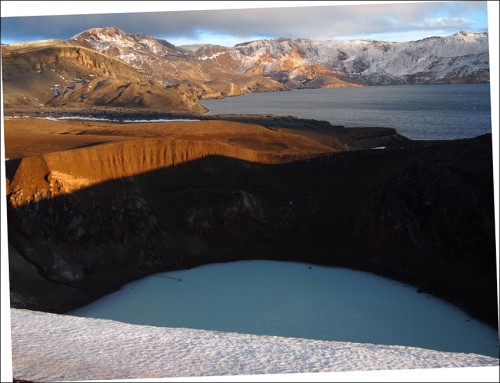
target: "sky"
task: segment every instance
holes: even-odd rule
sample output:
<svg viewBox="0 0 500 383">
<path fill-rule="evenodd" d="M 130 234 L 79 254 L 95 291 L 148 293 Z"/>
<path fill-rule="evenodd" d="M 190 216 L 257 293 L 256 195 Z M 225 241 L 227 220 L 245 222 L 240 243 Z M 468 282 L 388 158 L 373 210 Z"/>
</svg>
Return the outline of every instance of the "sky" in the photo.
<svg viewBox="0 0 500 383">
<path fill-rule="evenodd" d="M 481 32 L 488 30 L 487 1 L 436 1 L 398 2 L 304 1 L 275 2 L 271 1 L 251 2 L 119 2 L 93 1 L 49 2 L 2 1 L 1 43 L 13 43 L 56 38 L 67 39 L 85 30 L 96 27 L 117 26 L 129 34 L 142 33 L 166 40 L 176 45 L 205 43 L 229 46 L 244 42 L 263 38 L 268 39 L 283 37 L 325 40 L 344 39 L 366 39 L 390 41 L 410 41 L 432 36 L 447 36 L 460 31 Z"/>
</svg>

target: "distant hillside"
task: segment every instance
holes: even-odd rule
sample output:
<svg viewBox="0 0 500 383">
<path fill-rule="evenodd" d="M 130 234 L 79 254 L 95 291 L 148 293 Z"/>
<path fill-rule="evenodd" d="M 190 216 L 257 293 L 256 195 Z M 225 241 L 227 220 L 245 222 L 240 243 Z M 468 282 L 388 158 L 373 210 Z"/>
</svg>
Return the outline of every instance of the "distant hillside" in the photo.
<svg viewBox="0 0 500 383">
<path fill-rule="evenodd" d="M 219 63 L 228 62 L 242 72 L 247 72 L 267 74 L 292 87 L 327 87 L 331 84 L 324 78 L 336 77 L 351 82 L 360 81 L 371 85 L 390 84 L 443 83 L 489 82 L 488 33 L 478 33 L 460 32 L 448 37 L 432 37 L 421 40 L 402 43 L 365 40 L 335 41 L 319 41 L 304 39 L 291 39 L 259 40 L 236 45 L 232 48 L 215 48 L 205 45 L 184 46 L 183 48 L 191 51 L 199 60 L 216 59 Z M 214 52 L 210 58 L 206 52 Z"/>
<path fill-rule="evenodd" d="M 200 103 L 195 93 L 189 90 L 167 89 L 157 86 L 135 69 L 122 61 L 86 48 L 72 46 L 56 40 L 37 43 L 19 44 L 2 47 L 4 107 L 34 107 L 50 105 L 57 106 L 104 106 L 151 109 L 156 110 L 202 112 L 206 110 Z"/>
<path fill-rule="evenodd" d="M 263 91 L 299 88 L 319 88 L 390 84 L 463 83 L 489 82 L 488 33 L 460 32 L 448 37 L 432 37 L 421 40 L 401 43 L 365 40 L 335 41 L 321 41 L 283 38 L 272 40 L 260 40 L 239 44 L 231 48 L 208 44 L 185 45 L 177 47 L 167 42 L 142 34 L 132 35 L 113 27 L 89 29 L 70 39 L 68 43 L 87 47 L 119 59 L 146 73 L 156 82 L 167 87 L 183 82 L 198 91 L 202 99 L 236 95 L 254 91 Z"/>
</svg>

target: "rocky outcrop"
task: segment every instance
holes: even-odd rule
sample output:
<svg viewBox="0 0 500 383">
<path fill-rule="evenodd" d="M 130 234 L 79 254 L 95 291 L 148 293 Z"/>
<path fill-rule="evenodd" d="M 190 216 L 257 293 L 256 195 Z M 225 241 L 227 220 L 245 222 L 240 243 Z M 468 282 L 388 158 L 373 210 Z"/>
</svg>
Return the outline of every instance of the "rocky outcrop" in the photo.
<svg viewBox="0 0 500 383">
<path fill-rule="evenodd" d="M 22 159 L 12 181 L 9 185 L 9 202 L 14 207 L 56 197 L 62 194 L 68 194 L 107 181 L 119 179 L 178 165 L 205 157 L 216 155 L 256 162 L 269 163 L 278 163 L 300 157 L 300 155 L 280 154 L 263 153 L 248 147 L 251 142 L 242 140 L 241 145 L 233 145 L 226 143 L 208 142 L 204 140 L 194 140 L 166 139 L 139 139 L 72 150 L 60 151 L 26 158 Z M 263 146 L 258 141 L 254 141 L 254 145 Z"/>
<path fill-rule="evenodd" d="M 125 77 L 133 81 L 141 81 L 141 76 L 131 68 L 125 66 L 120 62 L 109 57 L 90 50 L 65 46 L 56 46 L 52 47 L 48 46 L 36 51 L 29 52 L 38 57 L 34 64 L 34 69 L 39 70 L 48 70 L 52 65 L 65 60 L 78 64 L 87 69 L 98 73 L 105 77 L 112 78 L 118 78 Z M 24 56 L 26 59 L 30 56 Z"/>
</svg>

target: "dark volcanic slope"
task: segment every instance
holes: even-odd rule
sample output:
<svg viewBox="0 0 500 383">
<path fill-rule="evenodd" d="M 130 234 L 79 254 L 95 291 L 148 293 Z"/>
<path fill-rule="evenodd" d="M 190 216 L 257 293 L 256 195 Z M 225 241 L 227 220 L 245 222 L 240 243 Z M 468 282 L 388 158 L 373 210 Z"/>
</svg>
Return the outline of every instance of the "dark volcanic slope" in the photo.
<svg viewBox="0 0 500 383">
<path fill-rule="evenodd" d="M 61 312 L 89 301 L 133 279 L 158 271 L 190 267 L 204 263 L 254 258 L 292 260 L 351 267 L 379 273 L 407 282 L 448 299 L 493 325 L 497 323 L 491 136 L 482 136 L 475 139 L 424 144 L 405 149 L 351 151 L 295 160 L 285 157 L 275 163 L 267 156 L 285 143 L 291 148 L 306 140 L 279 132 L 253 127 L 258 141 L 237 141 L 237 125 L 227 123 L 217 129 L 231 128 L 234 136 L 226 135 L 227 142 L 210 143 L 210 139 L 203 145 L 175 140 L 177 144 L 118 136 L 114 142 L 23 159 L 17 170 L 14 162 L 8 169 L 12 182 L 8 206 L 12 301 L 14 306 Z M 102 175 L 111 169 L 134 169 L 163 158 L 168 166 L 144 168 L 141 172 Z M 98 183 L 83 184 L 93 176 L 102 176 Z M 88 139 L 95 140 L 98 132 L 95 126 Z M 45 189 L 46 195 L 35 195 Z M 35 184 L 40 190 L 30 190 Z"/>
<path fill-rule="evenodd" d="M 127 64 L 121 61 L 86 48 L 70 46 L 57 42 L 41 44 L 19 44 L 2 47 L 2 72 L 4 92 L 4 108 L 52 106 L 77 107 L 101 106 L 110 107 L 122 107 L 168 111 L 188 111 L 199 113 L 206 111 L 192 91 L 176 89 L 166 89 L 157 86 Z"/>
</svg>

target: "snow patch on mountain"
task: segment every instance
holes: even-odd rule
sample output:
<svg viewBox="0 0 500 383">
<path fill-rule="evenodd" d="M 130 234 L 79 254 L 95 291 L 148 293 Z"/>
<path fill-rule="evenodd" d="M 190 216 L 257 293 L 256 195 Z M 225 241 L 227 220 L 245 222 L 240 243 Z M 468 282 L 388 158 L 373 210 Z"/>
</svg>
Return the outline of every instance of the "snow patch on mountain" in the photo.
<svg viewBox="0 0 500 383">
<path fill-rule="evenodd" d="M 447 37 L 433 37 L 411 42 L 387 42 L 367 40 L 329 41 L 318 41 L 302 39 L 259 40 L 237 45 L 232 49 L 238 52 L 242 64 L 239 70 L 244 71 L 258 65 L 267 73 L 271 72 L 274 66 L 285 57 L 293 57 L 296 65 L 311 65 L 316 64 L 353 75 L 371 84 L 386 83 L 403 83 L 409 81 L 409 77 L 422 74 L 422 80 L 434 81 L 451 77 L 461 77 L 473 75 L 481 71 L 489 71 L 488 33 L 476 33 L 461 32 Z"/>
<path fill-rule="evenodd" d="M 70 42 L 83 45 L 102 53 L 116 57 L 135 67 L 141 67 L 145 59 L 153 60 L 158 56 L 165 57 L 172 54 L 171 48 L 168 43 L 143 34 L 132 35 L 127 33 L 116 27 L 107 27 L 105 28 L 96 28 L 85 31 L 73 37 Z"/>
<path fill-rule="evenodd" d="M 197 60 L 201 60 L 203 61 L 211 59 L 216 59 L 216 58 L 226 52 L 217 52 L 219 53 L 215 53 L 210 56 L 205 56 L 197 57 Z"/>
<path fill-rule="evenodd" d="M 157 62 L 181 60 L 187 63 L 197 62 L 201 63 L 213 61 L 222 68 L 240 73 L 249 73 L 269 75 L 279 74 L 276 78 L 285 83 L 313 65 L 320 66 L 338 73 L 341 78 L 373 85 L 390 84 L 452 82 L 489 82 L 489 66 L 488 33 L 461 32 L 445 37 L 431 37 L 416 41 L 404 42 L 391 42 L 368 40 L 318 40 L 281 38 L 273 40 L 257 40 L 235 45 L 231 48 L 207 44 L 199 44 L 176 47 L 169 43 L 143 34 L 129 35 L 117 28 L 94 28 L 75 36 L 72 41 L 121 59 L 129 64 L 163 80 L 167 80 L 174 75 L 163 66 L 158 67 Z M 331 72 L 328 76 L 337 76 Z M 327 83 L 320 81 L 325 87 Z"/>
</svg>

